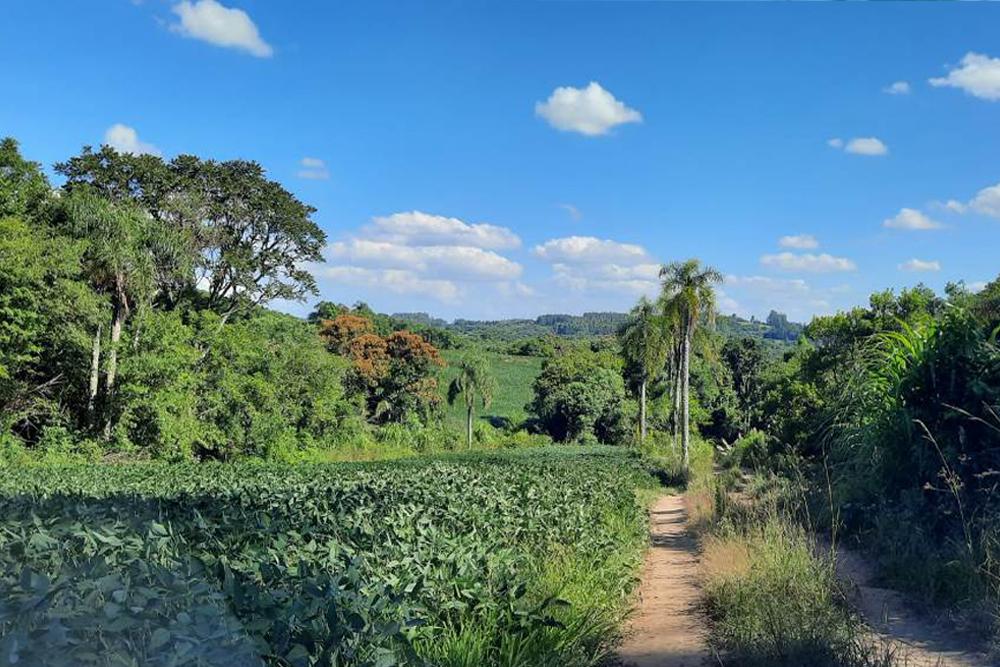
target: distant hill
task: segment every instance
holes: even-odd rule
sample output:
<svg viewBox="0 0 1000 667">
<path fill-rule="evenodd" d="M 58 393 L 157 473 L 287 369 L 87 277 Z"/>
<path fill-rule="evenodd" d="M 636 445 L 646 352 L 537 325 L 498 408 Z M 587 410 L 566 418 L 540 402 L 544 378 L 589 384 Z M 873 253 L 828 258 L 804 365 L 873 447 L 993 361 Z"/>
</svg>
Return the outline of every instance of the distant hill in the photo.
<svg viewBox="0 0 1000 667">
<path fill-rule="evenodd" d="M 458 319 L 450 323 L 422 312 L 409 313 L 393 313 L 392 318 L 399 321 L 440 328 L 488 340 L 508 341 L 541 337 L 552 335 L 564 337 L 586 337 L 614 335 L 629 315 L 625 313 L 611 312 L 588 312 L 581 315 L 547 314 L 530 319 L 480 320 Z M 784 314 L 772 310 L 765 322 L 752 318 L 748 320 L 736 315 L 722 315 L 716 319 L 716 328 L 725 335 L 755 337 L 771 340 L 791 342 L 797 340 L 803 329 L 803 324 L 789 322 Z"/>
</svg>

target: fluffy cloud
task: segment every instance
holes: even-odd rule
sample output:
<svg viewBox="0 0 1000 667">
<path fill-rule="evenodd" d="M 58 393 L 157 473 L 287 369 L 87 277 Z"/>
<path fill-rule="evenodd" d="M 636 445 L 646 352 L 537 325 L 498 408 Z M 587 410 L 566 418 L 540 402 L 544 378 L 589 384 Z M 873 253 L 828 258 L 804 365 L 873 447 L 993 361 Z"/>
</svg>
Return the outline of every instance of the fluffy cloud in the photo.
<svg viewBox="0 0 1000 667">
<path fill-rule="evenodd" d="M 848 258 L 836 257 L 825 253 L 816 255 L 810 253 L 798 254 L 787 252 L 765 255 L 761 257 L 760 262 L 764 266 L 785 271 L 798 271 L 814 273 L 821 273 L 853 271 L 857 268 L 854 262 Z"/>
<path fill-rule="evenodd" d="M 576 132 L 589 136 L 605 135 L 612 128 L 621 124 L 642 122 L 642 116 L 640 112 L 627 106 L 596 82 L 592 82 L 585 88 L 557 87 L 545 102 L 536 102 L 535 113 L 559 130 Z"/>
<path fill-rule="evenodd" d="M 247 13 L 239 9 L 226 7 L 215 0 L 184 0 L 172 6 L 172 10 L 179 18 L 179 23 L 171 26 L 173 30 L 187 37 L 201 40 L 218 46 L 243 50 L 257 57 L 270 57 L 273 53 L 273 48 L 262 39 L 258 29 Z"/>
<path fill-rule="evenodd" d="M 414 212 L 372 218 L 372 223 L 361 228 L 355 236 L 329 244 L 324 253 L 327 263 L 313 268 L 320 278 L 354 288 L 368 299 L 387 293 L 430 298 L 439 302 L 458 305 L 467 296 L 469 283 L 476 283 L 472 289 L 478 294 L 491 287 L 501 296 L 520 299 L 530 295 L 530 288 L 517 281 L 522 273 L 522 266 L 490 248 L 516 247 L 521 241 L 508 229 L 492 225 L 466 223 L 457 219 Z M 319 168 L 318 159 L 310 163 L 302 162 L 303 167 Z"/>
<path fill-rule="evenodd" d="M 905 81 L 897 81 L 883 88 L 883 92 L 892 95 L 908 95 L 911 91 L 911 87 L 909 83 Z"/>
<path fill-rule="evenodd" d="M 327 256 L 331 263 L 345 263 L 358 266 L 392 268 L 405 268 L 414 273 L 467 280 L 482 280 L 493 281 L 514 279 L 522 275 L 520 265 L 492 251 L 466 246 L 409 246 L 363 239 L 353 239 L 349 241 L 333 243 L 327 248 Z"/>
<path fill-rule="evenodd" d="M 814 236 L 807 234 L 801 234 L 799 235 L 790 235 L 782 236 L 779 240 L 779 247 L 798 249 L 816 249 L 819 245 L 818 241 Z"/>
<path fill-rule="evenodd" d="M 933 272 L 940 271 L 941 267 L 940 262 L 936 260 L 922 260 L 914 258 L 898 265 L 899 270 L 911 272 Z"/>
<path fill-rule="evenodd" d="M 862 138 L 854 138 L 848 141 L 844 149 L 847 153 L 870 156 L 880 156 L 888 154 L 888 148 L 881 140 L 875 137 L 864 137 Z"/>
<path fill-rule="evenodd" d="M 373 219 L 373 224 L 364 230 L 366 237 L 402 244 L 418 246 L 423 245 L 451 245 L 468 246 L 486 249 L 506 249 L 520 247 L 521 239 L 508 228 L 484 223 L 471 224 L 455 218 L 429 214 L 418 211 L 397 213 Z"/>
<path fill-rule="evenodd" d="M 631 265 L 648 263 L 649 255 L 642 246 L 586 236 L 572 236 L 549 240 L 533 248 L 533 254 L 541 259 L 554 263 L 581 264 L 622 264 Z"/>
<path fill-rule="evenodd" d="M 104 143 L 121 153 L 127 153 L 137 155 L 147 154 L 161 156 L 161 152 L 155 145 L 141 141 L 136 130 L 129 126 L 117 123 L 107 129 L 104 136 Z"/>
<path fill-rule="evenodd" d="M 896 216 L 883 220 L 883 226 L 887 228 L 910 230 L 928 230 L 939 229 L 944 226 L 940 223 L 935 221 L 919 211 L 911 208 L 902 208 Z"/>
<path fill-rule="evenodd" d="M 329 172 L 323 160 L 318 158 L 308 157 L 304 157 L 300 162 L 301 169 L 296 174 L 301 178 L 312 180 L 325 180 L 329 178 Z"/>
<path fill-rule="evenodd" d="M 333 266 L 319 268 L 318 277 L 357 287 L 390 291 L 397 294 L 427 296 L 442 302 L 457 302 L 461 292 L 455 283 L 448 280 L 423 278 L 414 272 L 403 269 L 372 269 L 349 266 Z"/>
<path fill-rule="evenodd" d="M 806 321 L 816 314 L 830 313 L 835 309 L 831 302 L 849 290 L 846 286 L 824 289 L 816 289 L 803 279 L 786 279 L 755 275 L 749 276 L 727 275 L 718 299 L 719 309 L 725 313 L 739 313 L 746 315 L 764 316 L 772 309 L 786 313 L 792 321 Z"/>
<path fill-rule="evenodd" d="M 952 87 L 960 89 L 973 96 L 992 101 L 1000 100 L 1000 58 L 992 58 L 985 55 L 969 52 L 963 58 L 960 66 L 952 69 L 945 77 L 933 78 L 929 80 L 930 84 L 937 87 Z"/>
<path fill-rule="evenodd" d="M 626 293 L 632 298 L 639 294 L 653 294 L 659 289 L 659 265 L 642 246 L 593 237 L 571 236 L 550 240 L 533 248 L 533 254 L 541 260 L 551 263 L 555 282 L 559 287 L 579 292 Z"/>
<path fill-rule="evenodd" d="M 1000 218 L 1000 184 L 997 184 L 980 190 L 973 199 L 969 203 L 967 207 L 978 213 L 996 218 Z"/>
<path fill-rule="evenodd" d="M 859 137 L 853 138 L 845 142 L 843 139 L 835 137 L 827 140 L 827 145 L 838 150 L 843 150 L 848 153 L 869 156 L 882 156 L 888 154 L 888 147 L 879 139 L 875 137 Z"/>
</svg>

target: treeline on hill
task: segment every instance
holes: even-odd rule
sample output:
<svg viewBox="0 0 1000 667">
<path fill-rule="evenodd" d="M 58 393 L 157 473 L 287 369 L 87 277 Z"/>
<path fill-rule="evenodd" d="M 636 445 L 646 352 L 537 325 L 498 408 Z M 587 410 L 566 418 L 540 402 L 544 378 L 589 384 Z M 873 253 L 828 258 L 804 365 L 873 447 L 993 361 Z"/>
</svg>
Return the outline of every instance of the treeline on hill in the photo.
<svg viewBox="0 0 1000 667">
<path fill-rule="evenodd" d="M 563 314 L 545 314 L 534 319 L 478 320 L 456 319 L 452 324 L 441 318 L 435 318 L 423 312 L 401 313 L 392 314 L 393 319 L 407 324 L 461 332 L 486 341 L 519 341 L 532 338 L 543 339 L 550 337 L 588 337 L 613 336 L 628 319 L 628 313 L 606 312 L 586 312 L 579 316 Z M 718 330 L 725 335 L 754 337 L 777 341 L 794 342 L 801 335 L 804 325 L 788 321 L 786 315 L 772 310 L 764 322 L 752 318 L 748 320 L 736 315 L 719 315 L 716 322 Z"/>
</svg>

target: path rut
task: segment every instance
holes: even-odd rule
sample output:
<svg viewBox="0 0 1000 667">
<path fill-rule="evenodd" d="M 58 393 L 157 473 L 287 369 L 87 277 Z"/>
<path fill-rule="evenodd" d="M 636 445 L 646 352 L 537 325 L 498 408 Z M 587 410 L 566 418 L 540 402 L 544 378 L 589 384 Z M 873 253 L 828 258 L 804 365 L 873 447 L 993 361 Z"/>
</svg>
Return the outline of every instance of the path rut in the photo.
<svg viewBox="0 0 1000 667">
<path fill-rule="evenodd" d="M 626 631 L 626 638 L 618 654 L 623 664 L 632 667 L 694 667 L 706 664 L 709 654 L 705 639 L 706 624 L 699 610 L 700 594 L 698 585 L 697 544 L 687 528 L 687 514 L 683 496 L 663 496 L 651 507 L 650 518 L 651 546 L 646 556 L 639 593 L 640 604 Z"/>
<path fill-rule="evenodd" d="M 915 612 L 899 591 L 874 586 L 874 569 L 861 554 L 838 546 L 836 560 L 836 576 L 845 584 L 853 604 L 880 640 L 890 642 L 896 649 L 901 665 L 908 667 L 982 667 L 998 664 L 981 651 L 974 640 L 963 636 L 943 623 L 938 623 Z"/>
</svg>

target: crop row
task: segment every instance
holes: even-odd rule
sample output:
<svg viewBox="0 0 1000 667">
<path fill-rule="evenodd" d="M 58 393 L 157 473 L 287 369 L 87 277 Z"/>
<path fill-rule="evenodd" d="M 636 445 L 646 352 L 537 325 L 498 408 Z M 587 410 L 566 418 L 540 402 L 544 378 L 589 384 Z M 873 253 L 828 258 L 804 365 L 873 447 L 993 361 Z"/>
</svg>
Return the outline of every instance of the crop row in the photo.
<svg viewBox="0 0 1000 667">
<path fill-rule="evenodd" d="M 0 655 L 19 664 L 210 665 L 366 665 L 423 664 L 414 645 L 484 617 L 505 619 L 502 632 L 515 633 L 533 625 L 558 624 L 548 612 L 559 601 L 534 599 L 529 582 L 549 553 L 564 547 L 599 559 L 620 547 L 622 527 L 607 517 L 629 517 L 629 530 L 642 531 L 643 517 L 634 499 L 634 488 L 652 483 L 640 459 L 609 451 L 541 452 L 360 465 L 261 466 L 245 465 L 145 465 L 7 469 L 0 490 Z"/>
</svg>

